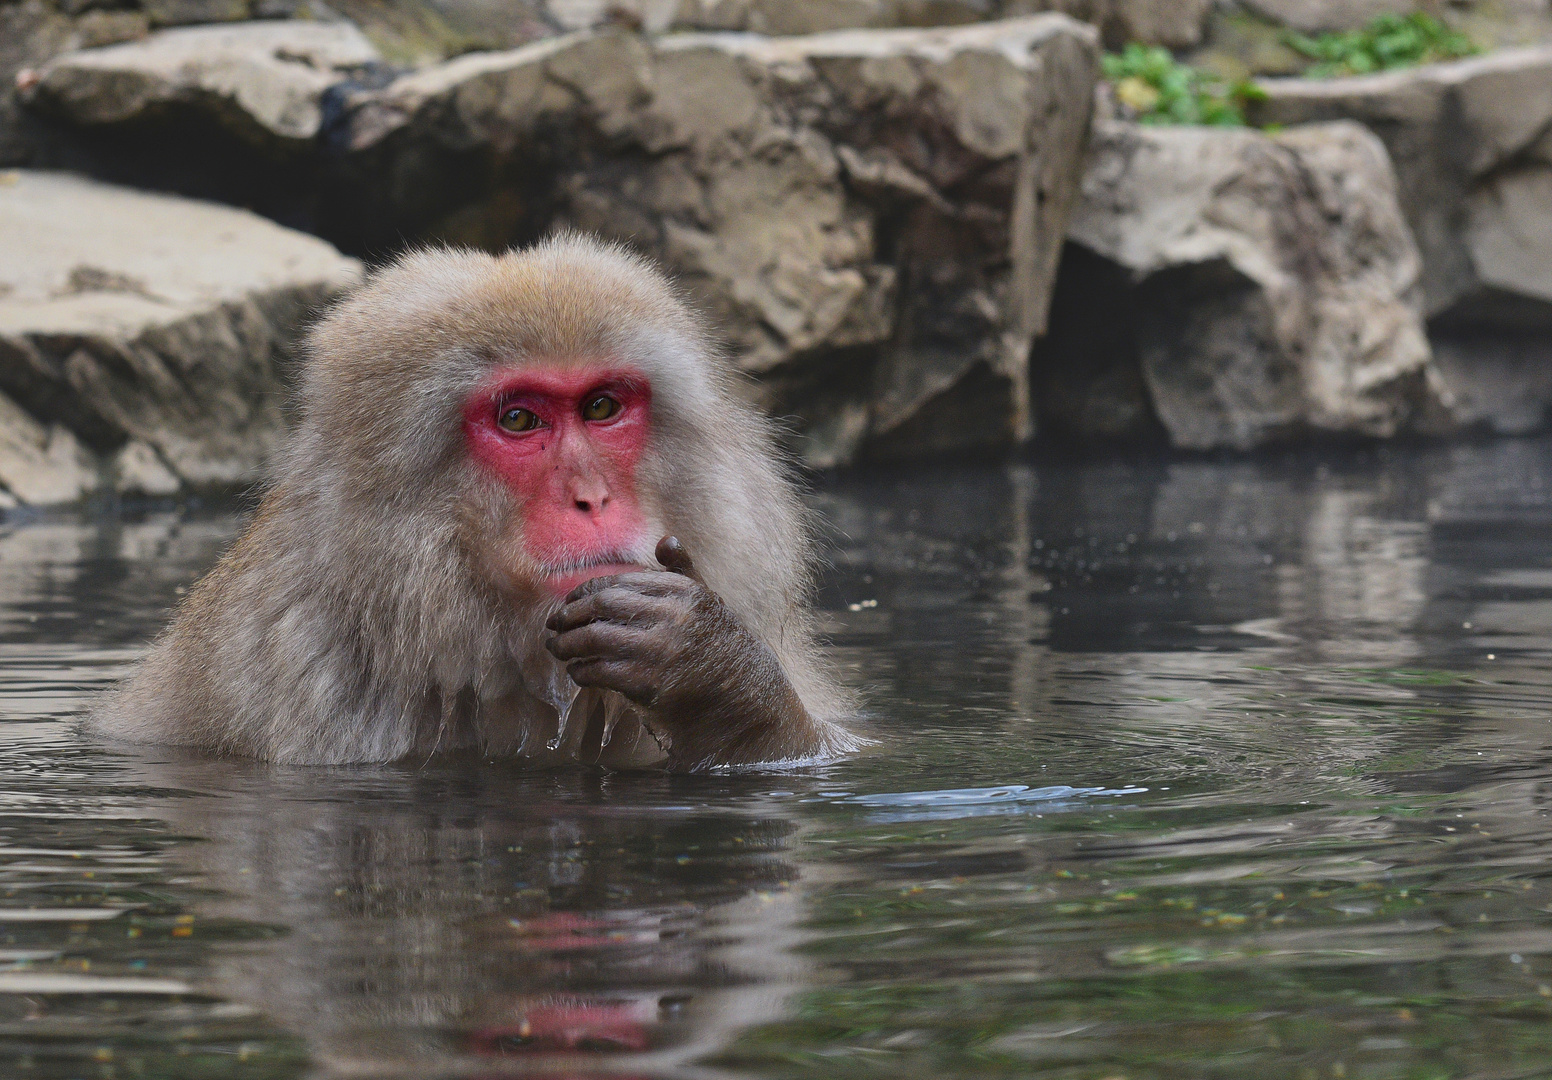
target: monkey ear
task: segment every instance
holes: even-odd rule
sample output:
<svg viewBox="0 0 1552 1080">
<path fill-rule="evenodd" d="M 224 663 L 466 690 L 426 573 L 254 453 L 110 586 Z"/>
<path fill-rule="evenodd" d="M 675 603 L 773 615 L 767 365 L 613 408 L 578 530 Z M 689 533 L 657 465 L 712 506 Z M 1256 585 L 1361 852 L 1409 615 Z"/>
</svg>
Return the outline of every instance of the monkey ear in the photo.
<svg viewBox="0 0 1552 1080">
<path fill-rule="evenodd" d="M 690 555 L 680 541 L 675 536 L 664 536 L 656 546 L 655 557 L 667 570 L 687 576 L 703 585 L 704 581 L 696 570 Z"/>
</svg>

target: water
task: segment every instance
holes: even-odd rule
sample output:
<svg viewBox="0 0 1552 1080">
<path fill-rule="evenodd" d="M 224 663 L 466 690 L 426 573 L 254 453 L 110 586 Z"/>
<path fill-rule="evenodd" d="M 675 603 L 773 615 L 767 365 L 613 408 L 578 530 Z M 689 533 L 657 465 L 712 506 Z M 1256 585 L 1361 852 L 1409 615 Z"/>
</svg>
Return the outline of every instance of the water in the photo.
<svg viewBox="0 0 1552 1080">
<path fill-rule="evenodd" d="M 469 759 L 326 771 L 95 746 L 71 726 L 90 692 L 114 679 L 240 526 L 231 511 L 165 508 L 8 522 L 0 541 L 0 1077 L 573 1077 L 1508 1078 L 1552 1075 L 1552 670 L 1552 441 L 1528 441 L 1268 462 L 1048 465 L 837 479 L 815 496 L 835 530 L 835 560 L 820 599 L 841 662 L 870 692 L 874 751 L 818 772 L 698 777 L 541 773 Z"/>
</svg>

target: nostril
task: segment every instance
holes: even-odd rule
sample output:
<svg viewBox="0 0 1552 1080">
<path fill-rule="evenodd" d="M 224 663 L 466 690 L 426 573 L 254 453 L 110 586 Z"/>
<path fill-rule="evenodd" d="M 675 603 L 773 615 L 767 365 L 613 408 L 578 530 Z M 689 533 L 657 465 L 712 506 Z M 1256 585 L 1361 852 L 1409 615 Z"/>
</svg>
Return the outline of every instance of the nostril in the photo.
<svg viewBox="0 0 1552 1080">
<path fill-rule="evenodd" d="M 578 510 L 585 513 L 591 511 L 591 504 L 585 500 L 576 500 L 575 505 Z"/>
</svg>

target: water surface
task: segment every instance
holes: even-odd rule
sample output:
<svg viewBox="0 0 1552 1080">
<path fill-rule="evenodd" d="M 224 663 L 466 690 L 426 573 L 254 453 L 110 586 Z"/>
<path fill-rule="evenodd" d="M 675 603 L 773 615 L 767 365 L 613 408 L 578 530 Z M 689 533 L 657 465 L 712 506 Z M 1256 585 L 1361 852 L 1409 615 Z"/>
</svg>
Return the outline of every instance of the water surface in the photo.
<svg viewBox="0 0 1552 1080">
<path fill-rule="evenodd" d="M 0 528 L 0 1077 L 579 1077 L 1502 1078 L 1552 1075 L 1552 709 L 1552 441 L 1523 441 L 1263 462 L 994 466 L 828 480 L 814 497 L 835 532 L 820 604 L 840 661 L 869 696 L 874 751 L 819 771 L 697 777 L 525 771 L 479 760 L 412 762 L 389 768 L 289 769 L 96 744 L 75 734 L 74 717 L 142 651 L 177 598 L 241 528 L 232 509 L 156 506 L 7 520 Z"/>
</svg>

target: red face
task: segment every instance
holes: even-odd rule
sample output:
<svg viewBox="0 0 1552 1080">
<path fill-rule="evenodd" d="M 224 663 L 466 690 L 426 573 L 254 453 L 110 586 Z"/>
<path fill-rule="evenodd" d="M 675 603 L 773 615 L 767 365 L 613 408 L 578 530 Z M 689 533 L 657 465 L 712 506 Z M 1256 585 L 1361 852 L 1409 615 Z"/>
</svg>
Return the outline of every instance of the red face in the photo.
<svg viewBox="0 0 1552 1080">
<path fill-rule="evenodd" d="M 547 588 L 561 596 L 590 578 L 637 569 L 647 527 L 636 493 L 635 472 L 649 432 L 650 384 L 636 371 L 602 367 L 571 368 L 531 367 L 498 371 L 471 396 L 464 409 L 464 431 L 471 456 L 504 481 L 521 507 L 524 552 L 541 567 Z"/>
</svg>

